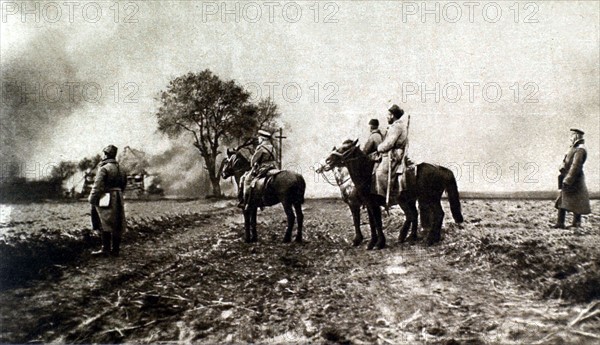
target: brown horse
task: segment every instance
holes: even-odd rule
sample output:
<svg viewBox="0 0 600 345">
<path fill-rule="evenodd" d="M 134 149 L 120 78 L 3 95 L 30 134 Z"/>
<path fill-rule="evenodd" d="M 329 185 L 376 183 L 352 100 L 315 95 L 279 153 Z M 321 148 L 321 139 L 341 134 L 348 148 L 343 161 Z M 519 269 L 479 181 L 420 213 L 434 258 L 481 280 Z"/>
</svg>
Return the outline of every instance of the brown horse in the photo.
<svg viewBox="0 0 600 345">
<path fill-rule="evenodd" d="M 418 213 L 415 202 L 419 201 L 419 209 L 421 213 L 421 220 L 423 227 L 428 233 L 427 243 L 430 245 L 441 240 L 441 230 L 444 214 L 441 204 L 441 199 L 443 192 L 447 192 L 453 218 L 458 223 L 464 222 L 455 178 L 451 170 L 443 167 L 427 163 L 417 164 L 417 172 L 416 185 L 394 196 L 392 202 L 398 204 L 404 211 L 406 218 L 400 233 L 399 239 L 402 243 L 406 238 L 409 228 L 412 228 L 411 239 L 417 240 Z M 334 149 L 326 160 L 327 165 L 324 169 L 343 166 L 347 167 L 356 188 L 358 199 L 367 207 L 371 229 L 371 240 L 368 245 L 368 249 L 385 247 L 385 237 L 383 233 L 380 207 L 385 205 L 384 198 L 371 192 L 372 174 L 374 163 L 358 147 L 358 141 L 346 140 L 339 149 Z"/>
<path fill-rule="evenodd" d="M 304 178 L 299 174 L 287 170 L 283 170 L 268 179 L 269 181 L 261 192 L 260 187 L 261 183 L 258 183 L 255 189 L 251 194 L 247 206 L 244 210 L 245 230 L 245 241 L 249 243 L 257 241 L 257 233 L 256 228 L 258 207 L 272 206 L 281 203 L 287 216 L 287 226 L 283 241 L 284 243 L 291 242 L 293 226 L 296 220 L 298 227 L 295 242 L 302 242 L 303 220 L 302 204 L 304 203 L 304 196 L 306 185 Z M 245 164 L 247 161 L 243 156 L 237 153 L 233 153 L 230 157 L 224 168 L 222 175 L 225 178 L 232 176 L 236 176 L 239 191 L 243 189 L 240 179 L 245 172 L 250 170 L 250 164 Z M 242 172 L 240 167 L 247 167 L 247 170 Z"/>
</svg>

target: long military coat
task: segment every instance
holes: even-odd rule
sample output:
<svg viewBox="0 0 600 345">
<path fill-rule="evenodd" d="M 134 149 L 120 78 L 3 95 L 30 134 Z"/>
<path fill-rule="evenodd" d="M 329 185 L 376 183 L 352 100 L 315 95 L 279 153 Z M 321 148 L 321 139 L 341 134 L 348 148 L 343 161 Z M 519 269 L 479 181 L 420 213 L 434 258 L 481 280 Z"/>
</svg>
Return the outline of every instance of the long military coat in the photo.
<svg viewBox="0 0 600 345">
<path fill-rule="evenodd" d="M 561 192 L 555 204 L 556 208 L 561 208 L 574 213 L 581 214 L 589 214 L 591 211 L 590 206 L 589 195 L 584 176 L 583 167 L 587 157 L 587 152 L 584 145 L 584 140 L 582 139 L 573 144 L 573 145 L 565 156 L 560 171 L 559 181 L 562 180 Z"/>
<path fill-rule="evenodd" d="M 101 162 L 88 200 L 92 204 L 98 218 L 92 213 L 92 224 L 95 229 L 101 228 L 104 232 L 115 232 L 120 233 L 125 231 L 126 221 L 122 193 L 125 188 L 127 180 L 125 174 L 120 169 L 116 160 L 112 159 L 106 159 Z M 110 202 L 108 207 L 102 207 L 98 206 L 99 201 L 104 193 L 110 193 Z M 99 220 L 100 224 L 93 224 Z"/>
<path fill-rule="evenodd" d="M 407 139 L 406 123 L 402 117 L 393 122 L 388 129 L 384 139 L 377 147 L 377 151 L 383 154 L 381 162 L 376 164 L 374 168 L 374 183 L 372 192 L 385 197 L 388 186 L 388 170 L 391 171 L 390 183 L 392 181 L 392 189 L 390 194 L 393 195 L 399 192 L 399 187 L 397 174 L 401 174 L 403 168 L 401 163 L 404 158 Z M 389 166 L 391 163 L 391 169 Z"/>
</svg>

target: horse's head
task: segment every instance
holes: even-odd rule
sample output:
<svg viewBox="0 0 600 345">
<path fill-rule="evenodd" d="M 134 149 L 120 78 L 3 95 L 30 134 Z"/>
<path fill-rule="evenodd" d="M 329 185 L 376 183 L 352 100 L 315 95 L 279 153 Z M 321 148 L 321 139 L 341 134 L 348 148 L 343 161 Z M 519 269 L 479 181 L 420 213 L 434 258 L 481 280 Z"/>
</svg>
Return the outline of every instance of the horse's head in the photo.
<svg viewBox="0 0 600 345">
<path fill-rule="evenodd" d="M 235 150 L 231 149 L 227 149 L 227 156 L 224 160 L 224 166 L 221 174 L 223 179 L 226 179 L 234 175 L 234 171 L 233 167 L 236 157 L 237 154 Z"/>
<path fill-rule="evenodd" d="M 227 156 L 229 157 L 224 158 L 224 166 L 221 175 L 222 179 L 226 179 L 239 173 L 240 174 L 250 169 L 250 164 L 244 156 L 240 154 L 237 150 L 231 149 L 227 149 Z"/>
<path fill-rule="evenodd" d="M 318 173 L 325 171 L 329 171 L 336 167 L 340 167 L 345 166 L 348 158 L 358 149 L 358 139 L 354 140 L 347 139 L 349 140 L 345 140 L 339 148 L 334 147 L 329 155 L 325 160 L 326 164 L 317 170 Z"/>
</svg>

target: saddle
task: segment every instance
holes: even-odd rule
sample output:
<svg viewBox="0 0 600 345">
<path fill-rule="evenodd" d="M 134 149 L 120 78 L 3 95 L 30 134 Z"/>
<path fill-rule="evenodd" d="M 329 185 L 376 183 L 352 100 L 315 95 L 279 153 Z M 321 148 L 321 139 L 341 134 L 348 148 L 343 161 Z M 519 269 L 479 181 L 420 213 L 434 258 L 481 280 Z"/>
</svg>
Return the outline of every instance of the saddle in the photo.
<svg viewBox="0 0 600 345">
<path fill-rule="evenodd" d="M 257 173 L 252 182 L 250 192 L 254 200 L 260 201 L 257 206 L 261 207 L 270 202 L 265 198 L 268 194 L 267 192 L 274 177 L 279 174 L 282 170 L 274 168 L 270 169 L 265 169 Z"/>
<path fill-rule="evenodd" d="M 410 165 L 405 168 L 404 172 L 400 176 L 400 182 L 401 190 L 404 191 L 412 190 L 416 188 L 417 165 Z"/>
<path fill-rule="evenodd" d="M 257 187 L 259 187 L 259 183 L 263 184 L 263 188 L 268 185 L 271 181 L 273 177 L 280 173 L 282 171 L 279 169 L 273 168 L 269 168 L 267 169 L 263 169 L 259 170 L 253 178 L 252 187 L 254 189 Z"/>
</svg>

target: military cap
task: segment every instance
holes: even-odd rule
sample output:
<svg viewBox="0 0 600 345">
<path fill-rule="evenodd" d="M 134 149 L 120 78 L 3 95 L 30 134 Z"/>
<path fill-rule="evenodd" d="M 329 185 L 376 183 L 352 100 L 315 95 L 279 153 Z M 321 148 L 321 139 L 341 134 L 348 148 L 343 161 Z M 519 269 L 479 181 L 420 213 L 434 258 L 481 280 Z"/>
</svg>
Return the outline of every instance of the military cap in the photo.
<svg viewBox="0 0 600 345">
<path fill-rule="evenodd" d="M 398 105 L 394 104 L 387 110 L 396 117 L 399 118 L 404 115 L 404 110 L 399 107 Z"/>
<path fill-rule="evenodd" d="M 570 131 L 574 132 L 580 135 L 584 135 L 584 132 L 582 130 L 574 128 L 571 128 Z"/>
<path fill-rule="evenodd" d="M 371 126 L 379 126 L 379 122 L 378 119 L 371 119 L 368 124 Z"/>
<path fill-rule="evenodd" d="M 103 151 L 108 157 L 112 158 L 116 157 L 117 152 L 118 150 L 116 146 L 112 145 L 107 145 L 103 150 Z"/>
<path fill-rule="evenodd" d="M 272 136 L 273 135 L 269 132 L 264 130 L 259 130 L 258 132 L 258 136 L 260 136 L 270 139 Z"/>
</svg>

